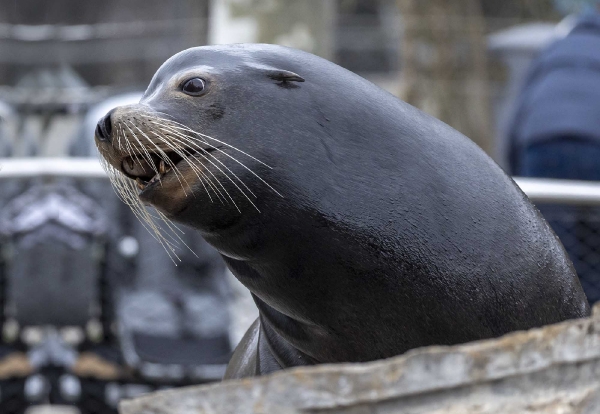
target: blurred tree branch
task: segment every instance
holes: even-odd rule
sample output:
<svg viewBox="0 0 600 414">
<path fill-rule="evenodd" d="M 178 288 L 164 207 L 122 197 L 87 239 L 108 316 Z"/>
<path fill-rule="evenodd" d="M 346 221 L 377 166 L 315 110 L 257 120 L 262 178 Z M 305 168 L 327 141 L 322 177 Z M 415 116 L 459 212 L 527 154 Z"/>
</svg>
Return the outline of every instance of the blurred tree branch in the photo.
<svg viewBox="0 0 600 414">
<path fill-rule="evenodd" d="M 404 89 L 401 94 L 403 99 L 444 121 L 468 136 L 489 153 L 492 148 L 492 131 L 490 119 L 490 94 L 488 86 L 485 21 L 480 0 L 396 0 L 404 23 L 404 32 L 402 50 L 402 68 Z"/>
<path fill-rule="evenodd" d="M 491 82 L 503 77 L 503 69 L 489 63 L 486 48 L 486 35 L 490 32 L 533 21 L 558 21 L 561 17 L 553 7 L 553 0 L 396 0 L 403 20 L 404 30 L 402 49 L 402 65 L 403 87 L 401 97 L 410 103 L 443 120 L 469 137 L 489 153 L 493 150 L 491 111 Z"/>
</svg>

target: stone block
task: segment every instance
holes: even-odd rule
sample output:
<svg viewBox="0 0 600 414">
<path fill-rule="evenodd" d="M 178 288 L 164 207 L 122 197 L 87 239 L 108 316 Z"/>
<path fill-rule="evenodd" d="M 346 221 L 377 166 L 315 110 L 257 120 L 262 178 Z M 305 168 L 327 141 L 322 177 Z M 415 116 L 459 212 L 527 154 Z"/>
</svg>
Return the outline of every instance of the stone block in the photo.
<svg viewBox="0 0 600 414">
<path fill-rule="evenodd" d="M 528 331 L 511 333 L 500 338 L 453 346 L 436 346 L 418 349 L 391 359 L 359 364 L 337 364 L 295 368 L 262 377 L 224 382 L 217 384 L 162 391 L 121 403 L 121 414 L 243 414 L 258 413 L 291 414 L 307 413 L 314 414 L 520 414 L 600 414 L 600 307 L 596 307 L 592 318 L 569 321 Z"/>
</svg>

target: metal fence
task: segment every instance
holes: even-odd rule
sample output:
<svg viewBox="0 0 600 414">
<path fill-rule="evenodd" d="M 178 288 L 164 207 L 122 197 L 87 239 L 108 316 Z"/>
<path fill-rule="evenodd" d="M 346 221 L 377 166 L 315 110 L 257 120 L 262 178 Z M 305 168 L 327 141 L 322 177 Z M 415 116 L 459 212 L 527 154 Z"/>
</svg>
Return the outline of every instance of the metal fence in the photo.
<svg viewBox="0 0 600 414">
<path fill-rule="evenodd" d="M 528 196 L 534 201 L 561 241 L 570 257 L 589 301 L 594 303 L 600 300 L 600 183 L 595 182 L 526 178 L 517 178 L 517 182 Z"/>
</svg>

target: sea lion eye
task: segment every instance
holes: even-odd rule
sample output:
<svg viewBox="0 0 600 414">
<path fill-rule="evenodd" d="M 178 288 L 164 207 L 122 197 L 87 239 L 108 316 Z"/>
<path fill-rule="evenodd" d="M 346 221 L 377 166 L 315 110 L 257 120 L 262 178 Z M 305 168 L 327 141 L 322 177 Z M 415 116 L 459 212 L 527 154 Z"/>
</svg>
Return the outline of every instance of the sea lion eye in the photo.
<svg viewBox="0 0 600 414">
<path fill-rule="evenodd" d="M 203 94 L 205 89 L 205 83 L 203 79 L 199 78 L 193 78 L 186 81 L 182 84 L 182 91 L 188 95 L 193 96 L 199 96 Z"/>
</svg>

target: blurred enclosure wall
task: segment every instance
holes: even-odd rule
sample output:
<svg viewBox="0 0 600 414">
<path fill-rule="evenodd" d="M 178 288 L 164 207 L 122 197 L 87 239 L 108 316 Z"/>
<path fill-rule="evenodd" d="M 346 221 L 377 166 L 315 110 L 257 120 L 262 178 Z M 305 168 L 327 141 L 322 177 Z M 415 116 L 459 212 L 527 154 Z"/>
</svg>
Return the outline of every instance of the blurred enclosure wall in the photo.
<svg viewBox="0 0 600 414">
<path fill-rule="evenodd" d="M 159 0 L 0 0 L 0 84 L 15 85 L 23 76 L 31 71 L 67 65 L 71 67 L 90 85 L 114 85 L 125 88 L 144 88 L 157 67 L 175 52 L 193 46 L 206 43 L 207 25 L 207 0 L 193 0 L 163 1 Z"/>
<path fill-rule="evenodd" d="M 143 90 L 160 64 L 173 54 L 188 47 L 210 43 L 255 42 L 277 43 L 304 49 L 332 60 L 366 77 L 460 130 L 497 158 L 502 158 L 495 141 L 502 132 L 497 119 L 508 116 L 505 107 L 498 116 L 498 104 L 505 95 L 510 77 L 506 66 L 488 52 L 488 35 L 515 25 L 539 21 L 557 23 L 561 17 L 553 9 L 551 0 L 308 0 L 178 0 L 170 1 L 148 0 L 0 0 L 0 86 L 0 100 L 17 105 L 35 100 L 40 87 L 84 86 L 93 88 L 97 101 L 118 92 Z M 88 89 L 78 100 L 89 101 L 92 95 Z"/>
</svg>

